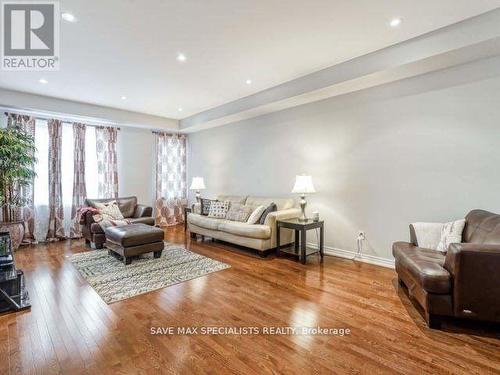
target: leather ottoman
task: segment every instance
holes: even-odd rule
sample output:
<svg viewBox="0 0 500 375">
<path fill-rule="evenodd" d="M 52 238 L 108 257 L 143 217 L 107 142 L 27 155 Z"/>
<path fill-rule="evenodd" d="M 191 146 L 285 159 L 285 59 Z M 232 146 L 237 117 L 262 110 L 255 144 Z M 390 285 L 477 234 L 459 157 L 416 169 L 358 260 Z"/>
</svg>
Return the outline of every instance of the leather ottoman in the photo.
<svg viewBox="0 0 500 375">
<path fill-rule="evenodd" d="M 146 253 L 153 252 L 155 258 L 159 258 L 164 248 L 164 233 L 161 229 L 151 226 L 143 224 L 131 224 L 123 226 L 115 227 L 110 227 L 105 230 L 106 241 L 105 244 L 108 249 L 108 254 L 113 252 L 123 257 L 123 261 L 127 265 L 131 263 L 131 257 Z"/>
</svg>

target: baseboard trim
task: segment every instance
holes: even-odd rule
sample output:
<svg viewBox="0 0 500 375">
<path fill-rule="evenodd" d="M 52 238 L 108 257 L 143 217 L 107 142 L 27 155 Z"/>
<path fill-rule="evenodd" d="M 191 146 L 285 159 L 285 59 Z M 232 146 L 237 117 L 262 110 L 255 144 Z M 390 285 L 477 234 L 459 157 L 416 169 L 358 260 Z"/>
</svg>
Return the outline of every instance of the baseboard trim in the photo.
<svg viewBox="0 0 500 375">
<path fill-rule="evenodd" d="M 325 255 L 333 256 L 350 259 L 354 261 L 358 261 L 394 269 L 395 267 L 394 259 L 389 259 L 367 254 L 361 254 L 356 257 L 356 252 L 327 246 L 324 245 Z M 314 243 L 309 243 L 306 245 L 315 248 L 319 246 Z"/>
</svg>

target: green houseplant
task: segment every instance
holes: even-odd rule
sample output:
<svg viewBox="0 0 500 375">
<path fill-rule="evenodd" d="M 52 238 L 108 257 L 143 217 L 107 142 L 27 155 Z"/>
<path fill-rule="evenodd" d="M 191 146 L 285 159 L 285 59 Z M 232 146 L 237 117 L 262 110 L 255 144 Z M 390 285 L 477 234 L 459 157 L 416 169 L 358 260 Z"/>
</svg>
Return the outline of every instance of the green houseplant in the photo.
<svg viewBox="0 0 500 375">
<path fill-rule="evenodd" d="M 18 127 L 10 127 L 8 128 L 0 128 L 0 204 L 2 216 L 2 220 L 0 223 L 0 229 L 10 231 L 12 236 L 12 230 L 24 232 L 23 222 L 16 222 L 15 212 L 18 208 L 24 206 L 29 203 L 22 193 L 25 188 L 29 187 L 35 177 L 34 166 L 36 159 L 34 155 L 36 151 L 34 137 Z M 18 232 L 18 236 L 23 237 Z"/>
</svg>

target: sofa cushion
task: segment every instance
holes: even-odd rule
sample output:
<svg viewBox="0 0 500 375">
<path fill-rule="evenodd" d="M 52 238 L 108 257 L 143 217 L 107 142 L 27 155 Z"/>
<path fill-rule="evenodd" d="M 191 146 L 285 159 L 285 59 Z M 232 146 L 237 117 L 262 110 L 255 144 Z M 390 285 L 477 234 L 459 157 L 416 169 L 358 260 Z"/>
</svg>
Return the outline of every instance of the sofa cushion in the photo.
<svg viewBox="0 0 500 375">
<path fill-rule="evenodd" d="M 231 204 L 231 206 L 229 210 L 226 215 L 226 219 L 231 221 L 242 222 L 246 222 L 253 211 L 253 209 L 251 206 L 241 205 L 243 204 L 233 203 L 235 204 Z"/>
<path fill-rule="evenodd" d="M 86 205 L 91 207 L 96 208 L 96 203 L 102 203 L 112 201 L 115 199 L 122 214 L 125 218 L 129 218 L 133 216 L 135 211 L 135 208 L 137 204 L 137 197 L 131 196 L 132 197 L 127 197 L 104 199 L 86 199 Z"/>
<path fill-rule="evenodd" d="M 232 203 L 230 204 L 245 204 L 247 197 L 247 196 L 227 195 L 219 195 L 217 198 L 217 200 L 222 201 L 228 201 Z"/>
<path fill-rule="evenodd" d="M 200 201 L 201 209 L 200 214 L 206 216 L 208 216 L 212 202 L 216 202 L 216 200 L 207 199 L 205 198 L 201 198 Z"/>
<path fill-rule="evenodd" d="M 246 201 L 246 205 L 249 205 L 255 208 L 256 207 L 262 205 L 267 207 L 272 203 L 276 204 L 278 210 L 283 210 L 295 207 L 295 200 L 292 198 L 275 198 L 261 197 L 249 196 Z"/>
<path fill-rule="evenodd" d="M 461 219 L 456 221 L 445 223 L 442 228 L 440 241 L 437 247 L 437 250 L 446 253 L 450 244 L 453 243 L 462 243 L 462 234 L 465 224 L 465 220 Z"/>
<path fill-rule="evenodd" d="M 228 201 L 221 202 L 217 201 L 218 202 L 213 202 L 211 203 L 209 212 L 208 217 L 213 218 L 225 219 L 228 211 L 229 210 L 230 202 Z"/>
<path fill-rule="evenodd" d="M 421 248 L 405 242 L 397 242 L 393 244 L 393 255 L 395 258 L 397 268 L 402 267 L 407 270 L 410 275 L 418 282 L 423 289 L 430 293 L 443 294 L 450 293 L 451 289 L 451 277 L 448 271 L 443 267 L 445 258 L 444 254 L 436 250 Z"/>
<path fill-rule="evenodd" d="M 101 215 L 104 220 L 121 220 L 125 219 L 119 208 L 116 201 L 112 200 L 114 201 L 104 202 L 105 203 L 96 202 L 96 207 L 99 213 L 99 215 Z"/>
<path fill-rule="evenodd" d="M 188 222 L 200 227 L 213 230 L 218 230 L 219 226 L 220 223 L 224 221 L 224 219 L 211 218 L 203 215 L 200 215 L 192 213 L 188 215 Z"/>
<path fill-rule="evenodd" d="M 269 239 L 271 235 L 271 230 L 269 226 L 265 225 L 253 224 L 249 224 L 240 222 L 230 221 L 224 221 L 219 224 L 218 229 L 224 232 L 240 236 L 259 239 Z"/>
<path fill-rule="evenodd" d="M 275 203 L 273 202 L 266 208 L 260 218 L 259 224 L 265 224 L 265 221 L 269 213 L 277 211 L 277 207 Z"/>
<path fill-rule="evenodd" d="M 155 224 L 154 218 L 152 217 L 141 217 L 137 218 L 132 218 L 128 220 L 133 224 L 144 224 L 152 226 Z"/>
<path fill-rule="evenodd" d="M 254 209 L 247 221 L 248 224 L 260 224 L 260 219 L 263 213 L 266 209 L 266 206 L 262 205 Z"/>
</svg>

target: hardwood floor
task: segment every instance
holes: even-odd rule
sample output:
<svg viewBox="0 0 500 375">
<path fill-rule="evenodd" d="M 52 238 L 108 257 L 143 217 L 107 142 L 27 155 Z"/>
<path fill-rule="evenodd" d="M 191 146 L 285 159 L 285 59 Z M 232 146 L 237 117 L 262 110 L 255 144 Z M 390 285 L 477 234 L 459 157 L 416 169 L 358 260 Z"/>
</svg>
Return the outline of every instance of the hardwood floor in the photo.
<svg viewBox="0 0 500 375">
<path fill-rule="evenodd" d="M 322 266 L 313 256 L 305 266 L 289 259 L 270 257 L 266 259 L 218 242 L 192 242 L 185 238 L 182 225 L 166 231 L 167 241 L 184 244 L 193 251 L 230 264 L 231 268 L 196 279 L 109 305 L 103 302 L 67 259 L 71 254 L 88 250 L 81 241 L 72 241 L 22 248 L 15 254 L 18 266 L 24 269 L 32 302 L 31 311 L 0 316 L 0 373 L 63 374 L 268 374 L 345 374 L 437 374 L 441 373 L 476 374 L 500 373 L 500 335 L 497 327 L 459 323 L 445 323 L 443 331 L 430 330 L 402 290 L 398 289 L 395 272 L 389 269 L 328 256 Z M 343 336 L 258 335 L 151 335 L 151 327 L 172 327 L 219 326 L 223 327 L 312 326 L 350 329 L 351 334 Z"/>
</svg>

